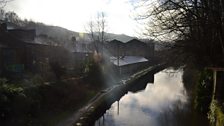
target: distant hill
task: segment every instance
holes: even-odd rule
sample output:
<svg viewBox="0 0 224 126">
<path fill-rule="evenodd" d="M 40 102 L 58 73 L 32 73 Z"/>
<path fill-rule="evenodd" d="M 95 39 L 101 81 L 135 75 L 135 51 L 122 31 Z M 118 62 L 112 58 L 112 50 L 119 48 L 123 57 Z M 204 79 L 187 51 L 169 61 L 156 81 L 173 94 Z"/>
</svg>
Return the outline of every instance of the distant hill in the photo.
<svg viewBox="0 0 224 126">
<path fill-rule="evenodd" d="M 30 23 L 24 26 L 27 29 L 36 29 L 37 41 L 35 42 L 39 43 L 48 44 L 52 44 L 52 41 L 55 41 L 56 44 L 54 45 L 63 45 L 67 48 L 70 48 L 72 43 L 72 37 L 75 37 L 77 42 L 89 43 L 91 41 L 90 36 L 88 33 L 81 33 L 69 30 L 58 26 L 54 26 L 46 25 L 42 23 Z M 134 38 L 134 37 L 129 36 L 124 34 L 117 34 L 109 33 L 105 33 L 105 37 L 107 38 L 107 42 L 108 41 L 115 39 L 120 40 L 118 41 L 126 42 Z M 47 40 L 47 36 L 48 38 L 50 40 Z"/>
<path fill-rule="evenodd" d="M 81 33 L 73 31 L 57 26 L 53 26 L 47 25 L 41 23 L 37 23 L 30 26 L 29 27 L 27 26 L 26 28 L 34 28 L 36 29 L 37 39 L 37 43 L 49 44 L 56 43 L 56 45 L 63 45 L 67 48 L 72 50 L 72 43 L 71 38 L 75 36 L 78 43 L 79 42 L 84 43 L 88 43 L 91 41 L 90 37 L 88 33 Z M 120 34 L 106 33 L 107 41 L 112 41 L 110 40 L 116 39 L 125 43 L 135 38 L 124 34 Z M 139 39 L 142 41 L 148 43 L 146 42 L 151 42 L 155 43 L 155 50 L 162 50 L 167 47 L 165 47 L 164 43 L 158 43 L 152 40 L 144 39 Z M 46 35 L 48 36 L 48 40 L 45 38 L 41 36 Z"/>
<path fill-rule="evenodd" d="M 36 32 L 37 38 L 35 42 L 37 43 L 50 44 L 54 44 L 54 41 L 56 44 L 54 45 L 63 45 L 66 47 L 71 47 L 72 42 L 72 38 L 76 37 L 76 41 L 81 42 L 90 42 L 90 37 L 88 33 L 81 33 L 73 31 L 57 26 L 52 26 L 41 23 L 36 22 L 27 20 L 25 18 L 24 20 L 19 17 L 15 12 L 7 12 L 1 9 L 0 21 L 6 22 L 12 26 L 12 27 L 30 29 L 36 29 Z M 122 34 L 118 34 L 120 35 L 109 33 L 105 33 L 105 37 L 109 39 L 106 40 L 109 41 L 115 39 L 119 40 L 123 42 L 126 42 L 134 38 L 134 37 L 129 36 Z"/>
<path fill-rule="evenodd" d="M 74 37 L 76 38 L 76 42 L 83 43 L 90 43 L 91 41 L 90 35 L 87 33 L 81 33 L 69 30 L 68 29 L 57 26 L 45 25 L 47 24 L 33 22 L 31 21 L 21 21 L 16 27 L 24 29 L 34 29 L 36 30 L 36 34 L 35 43 L 52 45 L 59 46 L 57 45 L 63 46 L 68 49 L 72 51 L 74 50 L 74 43 L 73 39 Z M 109 33 L 105 33 L 106 41 L 110 41 L 115 39 L 125 43 L 135 38 L 137 37 L 133 37 L 123 34 L 117 34 Z M 156 43 L 152 40 L 147 40 L 139 39 L 142 41 L 147 43 L 148 42 L 152 42 Z M 156 50 L 159 50 L 161 45 L 157 45 L 158 49 L 156 47 Z"/>
<path fill-rule="evenodd" d="M 47 25 L 41 23 L 37 23 L 35 24 L 24 26 L 27 28 L 35 28 L 37 36 L 43 34 L 48 35 L 50 37 L 57 38 L 55 39 L 66 41 L 70 41 L 72 37 L 76 37 L 77 41 L 90 41 L 90 37 L 88 33 L 81 33 L 73 31 L 57 26 L 53 26 Z M 108 40 L 109 41 L 115 39 L 119 40 L 123 42 L 126 42 L 134 38 L 134 37 L 129 36 L 124 34 L 120 34 L 106 33 L 105 35 Z"/>
</svg>

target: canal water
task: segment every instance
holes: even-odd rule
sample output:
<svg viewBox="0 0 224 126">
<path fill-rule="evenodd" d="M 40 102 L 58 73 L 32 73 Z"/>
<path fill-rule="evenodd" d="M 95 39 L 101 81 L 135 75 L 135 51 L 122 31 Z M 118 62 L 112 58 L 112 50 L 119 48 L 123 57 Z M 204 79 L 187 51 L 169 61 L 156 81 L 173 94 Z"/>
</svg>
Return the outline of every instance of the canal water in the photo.
<svg viewBox="0 0 224 126">
<path fill-rule="evenodd" d="M 206 118 L 199 115 L 192 109 L 190 101 L 186 91 L 182 82 L 182 71 L 165 70 L 158 73 L 154 75 L 154 83 L 148 83 L 145 89 L 135 92 L 129 92 L 122 97 L 119 101 L 117 101 L 111 105 L 110 109 L 106 111 L 107 112 L 95 122 L 95 126 L 208 126 L 208 122 Z"/>
</svg>

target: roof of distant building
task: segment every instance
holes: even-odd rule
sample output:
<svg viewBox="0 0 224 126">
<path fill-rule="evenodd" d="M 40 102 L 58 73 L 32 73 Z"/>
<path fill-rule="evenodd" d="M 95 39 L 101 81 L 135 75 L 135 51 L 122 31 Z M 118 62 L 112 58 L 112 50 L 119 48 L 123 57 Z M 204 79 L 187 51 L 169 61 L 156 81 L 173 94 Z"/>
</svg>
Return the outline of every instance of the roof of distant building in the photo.
<svg viewBox="0 0 224 126">
<path fill-rule="evenodd" d="M 17 24 L 3 20 L 0 20 L 0 24 L 6 24 L 6 26 L 7 30 L 16 29 L 20 28 L 21 27 L 17 25 Z"/>
<path fill-rule="evenodd" d="M 110 44 L 115 43 L 119 44 L 123 44 L 125 43 L 116 39 L 114 39 L 108 42 Z"/>
<path fill-rule="evenodd" d="M 136 38 L 132 39 L 128 41 L 122 41 L 115 39 L 114 39 L 110 41 L 107 42 L 110 43 L 117 43 L 122 44 L 131 43 L 135 42 L 134 43 L 138 42 L 136 43 L 153 43 L 153 41 L 152 40 L 140 39 L 139 39 Z"/>
</svg>

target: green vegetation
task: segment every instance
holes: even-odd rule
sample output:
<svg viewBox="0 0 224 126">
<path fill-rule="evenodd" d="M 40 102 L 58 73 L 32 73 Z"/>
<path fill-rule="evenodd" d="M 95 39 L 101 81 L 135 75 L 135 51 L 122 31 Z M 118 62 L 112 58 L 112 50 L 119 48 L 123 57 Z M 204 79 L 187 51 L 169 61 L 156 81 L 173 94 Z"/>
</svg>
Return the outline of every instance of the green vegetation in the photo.
<svg viewBox="0 0 224 126">
<path fill-rule="evenodd" d="M 206 114 L 209 110 L 209 106 L 211 102 L 212 96 L 212 81 L 213 83 L 212 78 L 213 80 L 212 76 L 212 72 L 208 70 L 203 70 L 205 71 L 201 72 L 199 79 L 196 85 L 196 94 L 194 102 L 194 105 L 195 107 L 198 111 Z"/>
<path fill-rule="evenodd" d="M 10 126 L 16 123 L 18 126 L 41 125 L 52 126 L 57 124 L 61 120 L 67 117 L 73 113 L 78 109 L 85 104 L 95 95 L 102 85 L 102 81 L 98 80 L 101 76 L 99 75 L 100 69 L 97 64 L 92 63 L 86 72 L 84 77 L 78 76 L 70 78 L 64 79 L 58 78 L 57 82 L 46 82 L 41 75 L 37 74 L 34 75 L 30 74 L 25 78 L 19 81 L 14 81 L 1 78 L 0 81 L 0 118 L 1 124 L 6 126 Z"/>
<path fill-rule="evenodd" d="M 212 99 L 213 94 L 213 75 L 211 70 L 203 70 L 202 72 L 201 70 L 198 80 L 194 81 L 197 82 L 196 85 L 196 86 L 194 102 L 194 106 L 196 110 L 197 110 L 205 115 L 207 115 L 210 122 L 212 126 L 223 126 L 224 124 L 224 119 L 223 108 L 220 104 L 218 100 L 214 99 Z"/>
<path fill-rule="evenodd" d="M 89 63 L 86 65 L 85 72 L 85 76 L 86 74 L 85 79 L 87 81 L 92 83 L 90 84 L 96 85 L 94 86 L 101 88 L 99 87 L 104 86 L 101 84 L 104 84 L 104 76 L 102 72 L 101 73 L 102 69 L 98 64 L 93 62 L 94 63 Z"/>
<path fill-rule="evenodd" d="M 12 116 L 10 115 L 14 113 L 12 113 L 15 109 L 23 107 L 24 106 L 14 105 L 18 102 L 15 102 L 19 100 L 23 100 L 27 97 L 26 96 L 24 93 L 24 89 L 21 87 L 17 86 L 13 84 L 8 84 L 6 79 L 2 78 L 4 79 L 0 79 L 0 112 L 1 118 L 0 120 L 4 120 L 5 119 L 9 116 Z"/>
<path fill-rule="evenodd" d="M 212 126 L 223 126 L 224 124 L 224 114 L 222 110 L 222 107 L 219 105 L 217 100 L 212 100 L 211 104 L 210 105 L 210 110 L 208 114 L 208 117 Z"/>
</svg>

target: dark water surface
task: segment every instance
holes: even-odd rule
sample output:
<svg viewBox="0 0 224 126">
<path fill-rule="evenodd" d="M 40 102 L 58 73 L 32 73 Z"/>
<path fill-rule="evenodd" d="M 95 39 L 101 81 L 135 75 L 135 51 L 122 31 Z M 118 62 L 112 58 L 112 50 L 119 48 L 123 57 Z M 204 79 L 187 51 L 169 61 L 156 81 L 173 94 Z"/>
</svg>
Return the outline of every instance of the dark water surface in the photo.
<svg viewBox="0 0 224 126">
<path fill-rule="evenodd" d="M 134 93 L 133 92 L 129 92 L 125 95 L 118 101 L 112 104 L 110 109 L 106 111 L 106 113 L 99 119 L 95 122 L 95 126 L 207 126 L 208 124 L 206 117 L 202 117 L 195 113 L 191 106 L 187 93 L 183 85 L 182 80 L 182 71 L 165 70 L 156 74 L 155 75 L 154 84 L 148 83 L 145 89 Z"/>
</svg>

